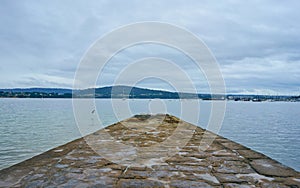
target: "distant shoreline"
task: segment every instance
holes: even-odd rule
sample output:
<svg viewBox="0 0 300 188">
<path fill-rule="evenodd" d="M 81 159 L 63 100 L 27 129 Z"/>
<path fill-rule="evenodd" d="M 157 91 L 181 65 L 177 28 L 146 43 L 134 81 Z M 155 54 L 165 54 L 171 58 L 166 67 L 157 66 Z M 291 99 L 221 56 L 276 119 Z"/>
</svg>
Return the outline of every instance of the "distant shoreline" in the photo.
<svg viewBox="0 0 300 188">
<path fill-rule="evenodd" d="M 193 100 L 212 101 L 223 101 L 242 102 L 255 102 L 253 103 L 262 102 L 262 103 L 269 102 L 300 102 L 300 100 L 264 100 L 260 101 L 246 100 L 234 100 L 226 99 L 222 100 L 218 99 L 210 99 L 192 98 L 115 98 L 95 97 L 97 98 L 89 97 L 0 97 L 0 99 L 110 99 L 129 100 L 150 100 L 154 100 L 158 99 L 167 100 Z"/>
<path fill-rule="evenodd" d="M 109 87 L 95 88 L 91 88 L 79 90 L 66 89 L 60 88 L 26 88 L 4 89 L 0 89 L 0 98 L 85 98 L 108 99 L 173 99 L 189 99 L 212 100 L 221 100 L 236 101 L 271 102 L 281 101 L 288 102 L 300 102 L 300 96 L 286 95 L 264 95 L 242 94 L 217 94 L 195 93 L 173 92 L 169 91 L 157 90 L 142 88 L 126 86 L 107 86 Z"/>
</svg>

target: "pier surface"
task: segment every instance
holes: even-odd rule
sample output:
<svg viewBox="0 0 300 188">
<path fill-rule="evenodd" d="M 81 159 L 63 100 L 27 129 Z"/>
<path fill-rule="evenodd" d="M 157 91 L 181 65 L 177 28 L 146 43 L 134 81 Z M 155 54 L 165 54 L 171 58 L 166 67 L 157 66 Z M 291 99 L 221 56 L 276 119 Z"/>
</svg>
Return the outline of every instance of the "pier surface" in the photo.
<svg viewBox="0 0 300 188">
<path fill-rule="evenodd" d="M 167 115 L 138 115 L 107 127 L 83 138 L 78 139 L 8 168 L 0 170 L 0 187 L 229 187 L 300 187 L 300 173 L 264 155 L 232 141 L 185 122 L 173 116 Z M 142 148 L 142 150 L 127 150 L 120 152 L 118 147 L 114 150 L 108 147 L 110 142 L 105 137 L 110 134 L 115 142 L 131 148 Z M 168 141 L 173 134 L 175 137 Z M 173 147 L 176 146 L 185 143 L 183 146 Z M 181 130 L 176 132 L 180 125 Z M 96 145 L 90 147 L 91 143 Z"/>
</svg>

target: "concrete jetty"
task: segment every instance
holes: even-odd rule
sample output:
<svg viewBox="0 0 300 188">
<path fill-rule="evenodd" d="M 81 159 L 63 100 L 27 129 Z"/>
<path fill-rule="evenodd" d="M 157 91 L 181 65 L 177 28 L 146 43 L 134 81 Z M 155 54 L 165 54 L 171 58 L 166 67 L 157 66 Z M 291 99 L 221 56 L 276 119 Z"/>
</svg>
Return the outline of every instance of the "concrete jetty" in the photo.
<svg viewBox="0 0 300 188">
<path fill-rule="evenodd" d="M 136 115 L 136 116 L 112 125 L 87 136 L 58 147 L 15 165 L 0 171 L 0 187 L 223 187 L 227 188 L 236 187 L 246 188 L 251 187 L 300 187 L 300 173 L 264 155 L 237 143 L 207 131 L 201 128 L 183 121 L 171 115 Z"/>
</svg>

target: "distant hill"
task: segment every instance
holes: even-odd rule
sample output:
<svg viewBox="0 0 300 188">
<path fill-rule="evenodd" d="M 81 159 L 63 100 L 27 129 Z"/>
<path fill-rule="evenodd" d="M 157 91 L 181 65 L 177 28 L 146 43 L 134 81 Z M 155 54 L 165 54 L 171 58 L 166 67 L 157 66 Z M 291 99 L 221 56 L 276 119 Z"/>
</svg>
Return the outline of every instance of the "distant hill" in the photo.
<svg viewBox="0 0 300 188">
<path fill-rule="evenodd" d="M 75 96 L 82 97 L 93 97 L 93 96 L 97 98 L 179 98 L 179 94 L 175 92 L 173 92 L 157 90 L 148 89 L 135 87 L 125 86 L 108 86 L 110 87 L 95 88 L 82 90 L 78 90 L 74 91 Z M 196 98 L 197 94 L 195 94 Z"/>
<path fill-rule="evenodd" d="M 157 98 L 164 99 L 191 99 L 214 100 L 221 100 L 248 101 L 258 102 L 265 101 L 291 101 L 295 102 L 300 101 L 300 96 L 281 96 L 259 95 L 233 95 L 235 94 L 219 95 L 204 94 L 188 93 L 176 92 L 157 90 L 142 88 L 127 86 L 112 86 L 97 88 L 93 88 L 78 90 L 67 89 L 61 88 L 26 88 L 4 89 L 0 89 L 0 97 L 3 98 L 73 98 L 71 97 L 78 98 L 128 98 L 149 99 L 153 99 Z"/>
<path fill-rule="evenodd" d="M 0 93 L 1 91 L 4 92 L 11 92 L 15 93 L 20 92 L 31 92 L 48 93 L 62 93 L 60 94 L 68 93 L 72 93 L 72 90 L 71 89 L 57 88 L 14 88 L 12 89 L 0 89 Z"/>
<path fill-rule="evenodd" d="M 4 89 L 0 89 L 0 97 L 5 97 L 28 98 L 69 98 L 73 97 L 80 98 L 140 98 L 147 98 L 151 99 L 155 98 L 166 99 L 191 98 L 211 98 L 209 94 L 203 94 L 181 93 L 167 91 L 157 90 L 142 88 L 127 86 L 106 86 L 108 87 L 94 88 L 84 89 L 80 90 L 76 90 L 57 88 L 24 88 Z"/>
</svg>

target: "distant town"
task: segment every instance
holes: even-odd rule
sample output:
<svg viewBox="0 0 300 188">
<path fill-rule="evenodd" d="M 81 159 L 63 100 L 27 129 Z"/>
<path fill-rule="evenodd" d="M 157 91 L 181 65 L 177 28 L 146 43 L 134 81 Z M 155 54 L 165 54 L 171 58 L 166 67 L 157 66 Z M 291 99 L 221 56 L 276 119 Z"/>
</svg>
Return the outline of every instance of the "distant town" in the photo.
<svg viewBox="0 0 300 188">
<path fill-rule="evenodd" d="M 233 94 L 219 95 L 203 94 L 185 93 L 156 90 L 135 87 L 125 86 L 108 86 L 110 87 L 93 88 L 81 90 L 77 90 L 54 88 L 27 88 L 5 89 L 0 89 L 0 98 L 117 98 L 124 99 L 128 98 L 133 99 L 186 99 L 218 100 L 245 101 L 261 102 L 266 101 L 272 102 L 277 101 L 296 102 L 300 102 L 300 95 L 296 96 L 276 95 L 253 95 Z"/>
</svg>

